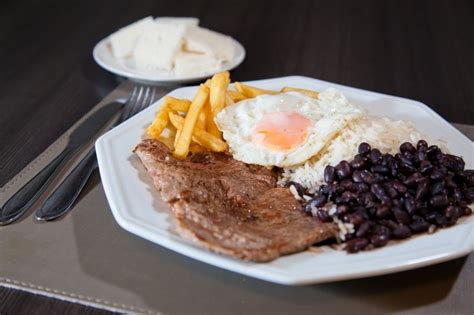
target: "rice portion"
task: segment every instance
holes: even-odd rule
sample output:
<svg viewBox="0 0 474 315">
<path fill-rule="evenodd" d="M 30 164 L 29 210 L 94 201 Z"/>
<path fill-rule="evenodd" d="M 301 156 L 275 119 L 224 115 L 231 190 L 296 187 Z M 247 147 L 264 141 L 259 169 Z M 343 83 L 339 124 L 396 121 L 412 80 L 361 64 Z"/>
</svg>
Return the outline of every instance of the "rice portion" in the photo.
<svg viewBox="0 0 474 315">
<path fill-rule="evenodd" d="M 320 153 L 301 165 L 284 168 L 279 179 L 279 184 L 284 185 L 290 181 L 299 183 L 311 193 L 314 193 L 323 182 L 323 176 L 325 165 L 335 165 L 343 160 L 351 160 L 358 152 L 358 145 L 362 142 L 368 142 L 373 148 L 377 148 L 383 153 L 389 153 L 394 154 L 398 152 L 400 144 L 404 142 L 409 142 L 416 143 L 419 139 L 424 139 L 428 140 L 426 136 L 420 134 L 410 122 L 399 120 L 395 121 L 385 117 L 365 115 L 356 120 L 352 121 L 341 133 L 332 139 Z"/>
</svg>

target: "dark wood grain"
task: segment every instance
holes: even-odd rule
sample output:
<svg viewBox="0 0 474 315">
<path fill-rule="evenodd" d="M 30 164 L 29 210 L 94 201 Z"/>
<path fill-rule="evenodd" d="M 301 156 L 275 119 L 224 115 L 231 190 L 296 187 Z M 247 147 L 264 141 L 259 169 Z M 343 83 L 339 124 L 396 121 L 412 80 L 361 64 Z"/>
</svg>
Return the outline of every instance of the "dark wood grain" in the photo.
<svg viewBox="0 0 474 315">
<path fill-rule="evenodd" d="M 474 124 L 474 1 L 305 1 L 155 1 L 49 1 L 17 0 L 0 3 L 0 107 L 2 111 L 0 117 L 0 187 L 42 151 L 119 83 L 117 78 L 101 70 L 92 60 L 91 51 L 96 42 L 118 28 L 147 15 L 198 16 L 202 25 L 233 36 L 243 44 L 247 51 L 246 61 L 232 73 L 233 79 L 244 80 L 299 74 L 362 88 L 419 100 L 427 104 L 451 122 Z M 0 289 L 1 313 L 96 313 L 94 309 L 7 289 Z"/>
</svg>

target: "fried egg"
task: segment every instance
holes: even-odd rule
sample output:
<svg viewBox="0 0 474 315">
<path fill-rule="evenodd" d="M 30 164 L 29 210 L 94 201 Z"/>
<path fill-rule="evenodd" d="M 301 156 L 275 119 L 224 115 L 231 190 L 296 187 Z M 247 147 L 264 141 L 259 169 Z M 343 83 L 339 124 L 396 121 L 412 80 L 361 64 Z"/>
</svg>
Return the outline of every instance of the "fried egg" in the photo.
<svg viewBox="0 0 474 315">
<path fill-rule="evenodd" d="M 333 88 L 329 88 L 319 94 L 319 98 L 315 99 L 297 92 L 291 92 L 274 95 L 260 95 L 255 98 L 241 101 L 231 106 L 225 108 L 216 116 L 215 120 L 229 146 L 231 153 L 235 159 L 246 163 L 267 166 L 285 167 L 298 165 L 303 163 L 320 152 L 329 141 L 342 131 L 350 121 L 361 116 L 363 112 L 356 105 L 349 103 L 342 93 Z"/>
</svg>

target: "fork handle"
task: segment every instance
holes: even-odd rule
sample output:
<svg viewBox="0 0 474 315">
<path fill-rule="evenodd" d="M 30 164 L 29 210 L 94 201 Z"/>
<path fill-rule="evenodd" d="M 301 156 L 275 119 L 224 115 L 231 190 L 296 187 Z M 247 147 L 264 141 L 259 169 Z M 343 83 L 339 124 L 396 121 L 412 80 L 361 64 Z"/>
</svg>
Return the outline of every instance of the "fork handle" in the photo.
<svg viewBox="0 0 474 315">
<path fill-rule="evenodd" d="M 0 208 L 0 225 L 5 225 L 10 223 L 21 217 L 38 198 L 43 192 L 54 177 L 62 167 L 67 159 L 73 152 L 71 148 L 67 148 L 53 160 L 18 191 Z"/>
<path fill-rule="evenodd" d="M 77 199 L 92 173 L 97 167 L 97 161 L 94 146 L 87 153 L 85 157 L 78 163 L 68 175 L 47 198 L 37 210 L 35 214 L 36 219 L 47 221 L 55 219 L 61 216 L 70 210 Z"/>
</svg>

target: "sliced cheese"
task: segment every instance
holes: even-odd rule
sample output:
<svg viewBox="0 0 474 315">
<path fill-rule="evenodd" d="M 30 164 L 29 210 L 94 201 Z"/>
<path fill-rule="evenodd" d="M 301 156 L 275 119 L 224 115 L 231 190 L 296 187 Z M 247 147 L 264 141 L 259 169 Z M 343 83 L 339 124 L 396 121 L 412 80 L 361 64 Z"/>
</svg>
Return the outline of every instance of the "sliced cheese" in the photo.
<svg viewBox="0 0 474 315">
<path fill-rule="evenodd" d="M 174 58 L 182 46 L 182 39 L 186 28 L 184 25 L 162 24 L 155 24 L 146 28 L 146 30 L 139 38 L 133 53 L 135 61 L 137 67 L 146 70 L 172 70 Z"/>
<path fill-rule="evenodd" d="M 207 54 L 223 61 L 229 61 L 233 59 L 234 53 L 234 46 L 230 37 L 210 30 L 205 28 L 197 27 L 187 27 L 184 39 L 184 47 L 186 51 Z"/>
<path fill-rule="evenodd" d="M 202 74 L 215 72 L 219 70 L 221 66 L 221 61 L 216 59 L 211 56 L 206 54 L 186 53 L 181 52 L 176 55 L 174 63 L 174 70 L 177 75 L 185 75 Z"/>
<path fill-rule="evenodd" d="M 110 42 L 113 54 L 115 58 L 123 58 L 130 57 L 132 54 L 139 36 L 143 33 L 145 29 L 155 24 L 154 23 L 153 17 L 149 16 L 120 29 L 116 32 L 110 35 Z"/>
</svg>

